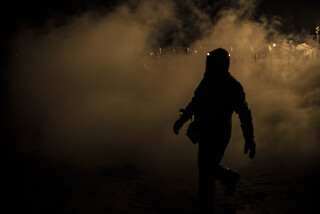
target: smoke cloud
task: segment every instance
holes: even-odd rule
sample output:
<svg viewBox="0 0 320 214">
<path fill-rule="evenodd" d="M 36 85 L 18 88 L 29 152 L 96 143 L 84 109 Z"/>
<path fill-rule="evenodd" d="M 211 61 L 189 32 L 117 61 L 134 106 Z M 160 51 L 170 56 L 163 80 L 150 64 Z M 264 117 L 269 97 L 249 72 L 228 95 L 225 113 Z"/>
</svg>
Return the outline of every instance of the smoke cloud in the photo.
<svg viewBox="0 0 320 214">
<path fill-rule="evenodd" d="M 247 100 L 252 111 L 257 147 L 257 155 L 254 163 L 243 155 L 243 139 L 238 119 L 234 114 L 233 134 L 223 162 L 232 167 L 242 168 L 250 164 L 270 166 L 275 163 L 293 167 L 315 161 L 319 150 L 319 97 L 320 65 L 319 60 L 307 59 L 301 55 L 290 54 L 287 49 L 283 49 L 288 43 L 288 35 L 283 35 L 275 30 L 276 21 L 270 22 L 265 19 L 253 20 L 251 16 L 255 5 L 255 1 L 244 1 L 220 11 L 215 21 L 211 22 L 208 16 L 195 7 L 189 0 L 182 6 L 188 9 L 188 14 L 178 13 L 179 1 L 167 1 L 160 3 L 156 1 L 133 1 L 126 5 L 120 6 L 114 11 L 104 15 L 89 12 L 81 16 L 72 18 L 69 23 L 58 27 L 47 26 L 44 33 L 31 29 L 23 30 L 14 42 L 17 55 L 10 68 L 13 98 L 14 128 L 17 133 L 21 151 L 25 153 L 37 151 L 56 161 L 62 161 L 79 167 L 106 167 L 130 164 L 157 169 L 171 168 L 175 169 L 188 169 L 196 166 L 197 150 L 184 134 L 186 126 L 177 137 L 172 132 L 173 123 L 178 117 L 178 110 L 187 105 L 203 75 L 206 52 L 222 46 L 231 53 L 230 71 L 243 85 L 247 96 Z M 177 51 L 181 40 L 192 41 L 189 52 Z M 176 47 L 175 52 L 165 52 L 165 43 Z M 289 35 L 293 39 L 302 35 Z M 185 27 L 190 23 L 193 27 Z"/>
</svg>

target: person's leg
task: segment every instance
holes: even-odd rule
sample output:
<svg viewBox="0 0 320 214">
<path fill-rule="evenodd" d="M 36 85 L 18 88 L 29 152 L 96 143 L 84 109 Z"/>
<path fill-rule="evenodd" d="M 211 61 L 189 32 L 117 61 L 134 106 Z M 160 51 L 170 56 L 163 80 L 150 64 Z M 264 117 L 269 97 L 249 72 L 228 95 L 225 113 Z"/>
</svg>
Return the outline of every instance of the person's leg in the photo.
<svg viewBox="0 0 320 214">
<path fill-rule="evenodd" d="M 219 164 L 223 156 L 226 147 L 226 143 L 222 144 L 214 144 L 212 137 L 210 138 L 201 138 L 199 141 L 198 159 L 199 179 L 199 203 L 201 212 L 208 213 L 213 212 L 214 208 L 215 192 L 215 186 Z M 219 141 L 222 142 L 224 141 Z"/>
<path fill-rule="evenodd" d="M 215 174 L 212 169 L 212 168 L 207 167 L 203 166 L 199 168 L 199 205 L 201 213 L 209 213 L 213 212 L 214 208 L 215 188 L 215 183 L 216 177 L 215 179 Z"/>
</svg>

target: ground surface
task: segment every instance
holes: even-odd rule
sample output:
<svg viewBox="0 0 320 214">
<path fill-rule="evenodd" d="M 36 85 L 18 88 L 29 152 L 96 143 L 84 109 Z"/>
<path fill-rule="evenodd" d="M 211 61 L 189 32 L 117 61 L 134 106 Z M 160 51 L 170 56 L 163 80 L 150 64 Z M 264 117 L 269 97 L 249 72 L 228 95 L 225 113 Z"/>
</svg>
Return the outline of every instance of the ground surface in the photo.
<svg viewBox="0 0 320 214">
<path fill-rule="evenodd" d="M 46 160 L 38 157 L 34 157 L 23 160 L 17 168 L 11 171 L 12 179 L 7 186 L 9 190 L 7 205 L 11 207 L 12 214 L 18 210 L 28 213 L 154 213 L 196 213 L 197 182 L 195 178 L 185 178 L 160 175 L 153 172 L 147 172 L 130 165 L 124 167 L 94 171 L 90 170 L 77 170 L 62 166 L 54 165 Z M 254 213 L 270 214 L 297 213 L 314 213 L 310 211 L 317 206 L 319 185 L 317 183 L 317 175 L 312 175 L 312 171 L 304 176 L 298 176 L 293 173 L 274 172 L 270 173 L 247 169 L 241 172 L 242 176 L 234 196 L 225 196 L 221 185 L 217 184 L 217 198 L 216 209 L 217 213 Z"/>
</svg>

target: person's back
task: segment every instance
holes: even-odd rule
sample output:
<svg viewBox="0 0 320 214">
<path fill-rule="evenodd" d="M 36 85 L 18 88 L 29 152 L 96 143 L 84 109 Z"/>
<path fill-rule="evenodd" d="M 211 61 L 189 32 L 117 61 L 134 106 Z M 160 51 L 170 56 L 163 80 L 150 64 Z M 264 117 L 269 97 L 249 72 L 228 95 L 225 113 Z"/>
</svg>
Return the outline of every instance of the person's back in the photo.
<svg viewBox="0 0 320 214">
<path fill-rule="evenodd" d="M 193 128 L 188 129 L 188 135 L 194 143 L 199 143 L 198 157 L 199 179 L 199 193 L 200 205 L 203 210 L 213 209 L 213 204 L 215 184 L 214 186 L 215 179 L 219 179 L 226 187 L 226 192 L 233 193 L 236 184 L 240 178 L 238 174 L 226 168 L 219 165 L 231 136 L 231 118 L 234 111 L 238 114 L 241 122 L 241 126 L 245 140 L 245 154 L 250 150 L 249 157 L 253 158 L 255 154 L 255 146 L 251 113 L 246 102 L 244 90 L 239 82 L 228 72 L 230 60 L 228 52 L 223 49 L 217 49 L 207 54 L 206 70 L 203 78 L 195 92 L 192 100 L 183 111 L 183 113 L 174 125 L 174 132 L 177 134 L 184 123 L 194 116 Z"/>
<path fill-rule="evenodd" d="M 232 114 L 237 108 L 240 104 L 243 91 L 240 83 L 228 73 L 229 74 L 216 80 L 212 80 L 204 78 L 195 92 L 193 101 L 194 103 L 193 111 L 195 120 L 199 127 L 199 131 L 203 132 L 207 130 L 211 132 L 230 131 Z"/>
</svg>

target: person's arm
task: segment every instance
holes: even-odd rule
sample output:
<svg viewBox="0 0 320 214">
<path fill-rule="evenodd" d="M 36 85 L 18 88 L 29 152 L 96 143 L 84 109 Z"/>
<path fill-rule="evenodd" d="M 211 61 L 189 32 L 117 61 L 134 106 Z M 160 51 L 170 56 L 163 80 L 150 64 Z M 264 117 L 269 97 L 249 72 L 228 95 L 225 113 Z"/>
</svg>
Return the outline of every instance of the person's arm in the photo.
<svg viewBox="0 0 320 214">
<path fill-rule="evenodd" d="M 173 130 L 176 135 L 177 133 L 178 135 L 179 131 L 185 122 L 186 122 L 190 119 L 191 119 L 194 113 L 194 109 L 195 97 L 193 97 L 191 101 L 187 106 L 185 109 L 180 109 L 181 114 L 180 117 L 175 123 L 173 127 Z"/>
<path fill-rule="evenodd" d="M 185 109 L 180 109 L 180 112 L 182 112 L 179 119 L 176 121 L 173 127 L 173 130 L 175 134 L 178 134 L 180 130 L 184 123 L 191 119 L 195 112 L 195 109 L 198 102 L 199 104 L 199 100 L 200 100 L 204 90 L 205 90 L 206 81 L 207 80 L 203 79 L 202 80 L 197 88 L 194 93 L 194 95 L 191 101 L 186 107 Z"/>
<path fill-rule="evenodd" d="M 245 144 L 244 153 L 247 154 L 249 150 L 249 157 L 252 158 L 255 156 L 255 149 L 256 145 L 254 139 L 254 131 L 251 112 L 246 101 L 244 91 L 241 85 L 239 83 L 239 90 L 237 102 L 235 111 L 238 115 L 240 120 L 242 130 L 245 141 Z"/>
</svg>

